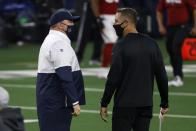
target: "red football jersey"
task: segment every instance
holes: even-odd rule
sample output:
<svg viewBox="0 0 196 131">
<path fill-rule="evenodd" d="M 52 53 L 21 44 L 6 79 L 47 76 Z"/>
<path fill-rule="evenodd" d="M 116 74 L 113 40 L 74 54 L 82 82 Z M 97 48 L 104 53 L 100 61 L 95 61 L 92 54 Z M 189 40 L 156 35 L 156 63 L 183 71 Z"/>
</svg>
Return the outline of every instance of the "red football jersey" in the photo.
<svg viewBox="0 0 196 131">
<path fill-rule="evenodd" d="M 167 25 L 170 26 L 174 26 L 182 24 L 186 24 L 189 20 L 190 14 L 189 9 L 196 9 L 196 1 L 194 0 L 160 0 L 157 7 L 157 10 L 161 11 L 166 10 L 167 16 Z"/>
<path fill-rule="evenodd" d="M 118 6 L 119 0 L 100 0 L 99 7 L 100 14 L 115 14 L 117 10 Z"/>
</svg>

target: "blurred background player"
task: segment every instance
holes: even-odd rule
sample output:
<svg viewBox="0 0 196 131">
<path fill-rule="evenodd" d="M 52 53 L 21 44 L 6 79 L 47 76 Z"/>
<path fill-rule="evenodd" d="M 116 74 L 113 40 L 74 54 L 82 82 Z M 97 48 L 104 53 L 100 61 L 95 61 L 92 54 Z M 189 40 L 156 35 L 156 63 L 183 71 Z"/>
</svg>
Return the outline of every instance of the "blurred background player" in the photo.
<svg viewBox="0 0 196 131">
<path fill-rule="evenodd" d="M 174 79 L 168 82 L 169 87 L 170 86 L 174 86 L 178 87 L 183 85 L 183 79 L 182 62 L 181 49 L 184 38 L 191 33 L 192 35 L 196 35 L 196 1 L 194 0 L 160 0 L 157 7 L 157 20 L 159 28 L 159 32 L 167 37 L 166 42 L 167 51 L 170 57 L 170 61 L 173 69 Z M 167 21 L 167 25 L 165 28 L 163 21 L 163 15 L 164 11 L 166 11 Z M 193 14 L 194 23 L 191 22 L 191 18 L 192 16 L 190 14 Z M 192 9 L 192 13 L 191 12 Z"/>
<path fill-rule="evenodd" d="M 141 33 L 148 33 L 148 34 L 152 33 L 152 16 L 151 16 L 153 8 L 152 10 L 152 2 L 153 4 L 152 0 L 120 0 L 119 6 L 124 8 L 125 7 L 129 7 L 135 9 L 138 13 L 139 15 L 137 19 L 138 20 L 137 23 L 137 30 Z"/>
<path fill-rule="evenodd" d="M 85 0 L 83 4 L 83 12 L 81 21 L 78 36 L 77 41 L 77 45 L 75 50 L 79 61 L 80 63 L 83 59 L 83 57 L 87 43 L 90 41 L 94 42 L 93 43 L 93 51 L 90 62 L 88 63 L 91 65 L 100 65 L 101 49 L 103 41 L 101 36 L 101 32 L 99 32 L 99 28 L 97 23 L 96 18 L 93 12 L 92 11 L 92 6 L 91 2 L 95 1 L 93 0 Z"/>
<path fill-rule="evenodd" d="M 2 87 L 0 87 L 0 131 L 25 131 L 23 119 L 23 117 L 21 113 L 21 109 L 19 108 L 12 108 L 8 107 L 9 101 L 9 93 Z"/>
<path fill-rule="evenodd" d="M 117 36 L 113 27 L 113 26 L 115 19 L 115 13 L 116 13 L 119 1 L 120 0 L 92 0 L 92 8 L 95 15 L 98 23 L 99 25 L 100 30 L 102 34 L 102 37 L 104 41 L 103 50 L 102 63 L 102 67 L 107 67 L 110 65 L 111 61 L 112 50 L 113 46 L 116 42 L 118 37 Z"/>
</svg>

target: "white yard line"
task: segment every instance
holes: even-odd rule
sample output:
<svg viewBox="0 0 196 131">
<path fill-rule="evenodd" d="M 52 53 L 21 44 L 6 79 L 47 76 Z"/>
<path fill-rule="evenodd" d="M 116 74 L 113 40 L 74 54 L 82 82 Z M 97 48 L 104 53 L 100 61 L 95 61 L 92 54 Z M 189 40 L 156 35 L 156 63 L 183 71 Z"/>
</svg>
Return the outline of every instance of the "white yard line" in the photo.
<svg viewBox="0 0 196 131">
<path fill-rule="evenodd" d="M 38 119 L 26 119 L 25 118 L 24 123 L 28 124 L 29 123 L 37 123 L 38 121 Z"/>
<path fill-rule="evenodd" d="M 35 85 L 28 85 L 14 84 L 0 84 L 0 86 L 8 87 L 9 89 L 9 87 L 11 88 L 15 88 L 30 89 L 35 89 Z M 195 97 L 196 95 L 196 93 L 192 93 L 178 92 L 169 92 L 169 95 L 172 96 L 184 96 Z M 93 88 L 85 88 L 85 91 L 88 92 L 101 92 L 101 94 L 104 90 L 105 89 Z M 154 92 L 154 95 L 159 95 L 159 92 Z"/>
<path fill-rule="evenodd" d="M 196 116 L 188 115 L 179 115 L 167 114 L 166 117 L 174 118 L 178 118 L 191 119 L 196 119 Z M 38 121 L 38 119 L 25 119 L 24 121 L 26 124 L 37 123 Z M 91 110 L 82 110 L 82 113 L 88 113 L 95 114 L 99 114 L 99 111 Z M 153 116 L 159 117 L 159 114 L 156 113 L 152 115 L 155 115 Z M 111 112 L 108 113 L 111 114 Z"/>
<path fill-rule="evenodd" d="M 37 73 L 37 70 L 14 70 L 10 71 L 0 71 L 0 78 L 3 78 L 7 79 L 11 78 L 32 77 L 36 77 Z M 109 69 L 110 68 L 104 68 L 98 67 L 100 68 L 83 68 L 81 69 L 84 76 L 94 76 L 101 77 L 105 78 L 107 76 Z M 196 65 L 192 64 L 193 65 L 184 65 L 183 68 L 183 72 L 185 73 L 185 77 L 196 77 Z M 171 74 L 172 72 L 172 67 L 167 65 L 165 66 L 167 71 L 168 75 L 173 75 Z"/>
<path fill-rule="evenodd" d="M 6 84 L 0 83 L 0 86 L 9 87 L 13 88 L 17 88 L 30 89 L 35 89 L 35 85 L 23 84 Z"/>
<path fill-rule="evenodd" d="M 174 114 L 167 114 L 166 117 L 171 118 L 175 118 L 190 119 L 196 119 L 196 116 L 194 115 L 188 115 Z M 24 110 L 32 110 L 36 111 L 36 107 L 32 107 L 20 106 L 11 106 L 9 107 L 20 108 Z M 81 110 L 82 113 L 95 114 L 99 114 L 99 110 Z M 38 122 L 37 119 L 28 119 L 30 120 L 25 120 L 25 123 L 33 123 Z M 159 113 L 155 113 L 152 115 L 158 117 L 159 115 Z M 111 110 L 110 112 L 109 110 L 108 114 L 112 114 Z"/>
<path fill-rule="evenodd" d="M 181 115 L 168 114 L 165 116 L 171 118 L 175 118 L 190 119 L 196 119 L 196 116 L 188 115 Z M 93 110 L 84 110 L 80 111 L 83 113 L 95 114 L 99 114 L 99 111 Z M 38 121 L 38 119 L 25 119 L 24 121 L 26 124 L 37 123 Z M 153 116 L 159 117 L 159 114 L 155 113 L 154 112 Z M 109 112 L 110 115 L 113 113 Z"/>
</svg>

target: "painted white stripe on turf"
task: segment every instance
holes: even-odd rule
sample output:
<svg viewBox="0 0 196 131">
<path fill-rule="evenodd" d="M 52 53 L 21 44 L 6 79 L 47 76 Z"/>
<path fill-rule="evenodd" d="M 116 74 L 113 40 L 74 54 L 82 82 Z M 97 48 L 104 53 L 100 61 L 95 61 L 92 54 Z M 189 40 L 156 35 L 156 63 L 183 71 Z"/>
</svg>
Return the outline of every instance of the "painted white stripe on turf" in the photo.
<svg viewBox="0 0 196 131">
<path fill-rule="evenodd" d="M 196 95 L 196 93 L 190 93 L 176 92 L 169 92 L 169 95 L 172 96 L 191 96 L 195 97 Z M 159 95 L 159 92 L 154 92 L 154 95 Z"/>
<path fill-rule="evenodd" d="M 170 114 L 166 115 L 166 117 L 175 118 L 179 118 L 192 119 L 196 119 L 196 116 L 184 115 L 175 115 Z M 37 123 L 38 121 L 38 119 L 28 119 L 24 120 L 24 123 L 28 124 L 33 123 Z M 95 114 L 99 114 L 99 111 L 89 110 L 82 110 L 82 113 L 88 113 Z M 159 114 L 153 114 L 154 116 L 159 117 Z M 112 114 L 110 111 L 109 114 Z"/>
<path fill-rule="evenodd" d="M 20 108 L 24 110 L 37 110 L 37 108 L 35 107 L 22 106 L 10 106 L 8 107 L 16 108 Z"/>
<path fill-rule="evenodd" d="M 85 91 L 90 92 L 104 92 L 104 89 L 94 88 L 85 88 Z"/>
<path fill-rule="evenodd" d="M 1 83 L 0 85 L 3 86 L 7 87 L 20 88 L 29 88 L 27 89 L 31 88 L 29 89 L 35 89 L 35 85 L 28 85 L 22 84 L 24 85 L 20 84 L 3 84 Z"/>
<path fill-rule="evenodd" d="M 185 115 L 171 114 L 167 114 L 166 117 L 173 118 L 181 118 L 192 119 L 196 119 L 196 116 L 192 115 Z M 36 110 L 36 107 L 32 107 L 20 106 L 11 106 L 9 107 L 20 108 L 24 110 Z M 81 110 L 82 113 L 97 114 L 99 114 L 99 110 Z M 154 113 L 153 116 L 159 117 L 159 113 Z M 112 114 L 111 110 L 110 112 L 109 110 L 108 114 Z"/>
<path fill-rule="evenodd" d="M 37 70 L 13 70 L 9 71 L 0 71 L 0 78 L 4 78 L 7 79 L 11 78 L 28 77 L 36 77 L 37 73 Z M 91 76 L 104 77 L 104 79 L 107 75 L 109 71 L 109 68 L 82 68 L 82 72 L 84 76 Z M 185 77 L 196 77 L 196 65 L 192 64 L 193 65 L 184 65 L 183 68 L 183 72 L 185 73 Z M 167 65 L 165 66 L 167 71 L 168 75 L 173 75 L 171 74 L 172 72 L 172 67 Z"/>
<path fill-rule="evenodd" d="M 23 123 L 27 123 L 25 124 L 30 123 L 37 123 L 38 121 L 38 119 L 27 119 L 23 121 L 25 122 Z"/>
<path fill-rule="evenodd" d="M 9 87 L 14 88 L 18 88 L 31 89 L 35 89 L 35 85 L 27 85 L 13 84 L 0 84 L 2 86 L 8 87 L 9 89 Z M 169 92 L 169 95 L 172 96 L 184 96 L 195 97 L 196 95 L 196 93 L 192 93 L 178 92 Z M 88 92 L 103 92 L 104 90 L 105 89 L 93 88 L 85 88 L 85 91 Z M 159 95 L 159 92 L 154 92 L 154 95 Z"/>
</svg>

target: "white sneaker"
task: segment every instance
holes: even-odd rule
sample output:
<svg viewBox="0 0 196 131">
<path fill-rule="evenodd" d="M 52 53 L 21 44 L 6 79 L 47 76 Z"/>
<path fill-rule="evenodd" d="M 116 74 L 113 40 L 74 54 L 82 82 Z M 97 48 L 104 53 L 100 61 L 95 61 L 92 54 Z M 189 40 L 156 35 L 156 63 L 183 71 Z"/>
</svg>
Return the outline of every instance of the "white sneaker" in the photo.
<svg viewBox="0 0 196 131">
<path fill-rule="evenodd" d="M 183 86 L 184 82 L 183 84 L 183 81 L 180 76 L 174 76 L 176 77 L 172 80 L 168 82 L 168 86 L 173 86 L 178 87 Z"/>
</svg>

